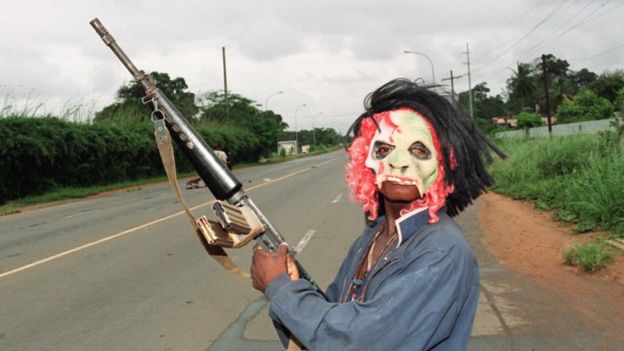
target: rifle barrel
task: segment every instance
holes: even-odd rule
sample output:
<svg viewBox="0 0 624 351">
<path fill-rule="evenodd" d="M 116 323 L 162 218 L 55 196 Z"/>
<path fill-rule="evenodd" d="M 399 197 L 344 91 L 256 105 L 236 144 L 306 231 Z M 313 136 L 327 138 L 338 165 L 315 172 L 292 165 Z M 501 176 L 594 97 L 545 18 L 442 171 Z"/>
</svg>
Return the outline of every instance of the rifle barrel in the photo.
<svg viewBox="0 0 624 351">
<path fill-rule="evenodd" d="M 112 35 L 108 31 L 98 18 L 94 18 L 90 23 L 97 33 L 108 47 L 109 47 L 128 70 L 137 82 L 141 84 L 149 95 L 153 92 L 154 86 L 143 72 L 137 69 L 137 68 L 117 43 Z"/>
</svg>

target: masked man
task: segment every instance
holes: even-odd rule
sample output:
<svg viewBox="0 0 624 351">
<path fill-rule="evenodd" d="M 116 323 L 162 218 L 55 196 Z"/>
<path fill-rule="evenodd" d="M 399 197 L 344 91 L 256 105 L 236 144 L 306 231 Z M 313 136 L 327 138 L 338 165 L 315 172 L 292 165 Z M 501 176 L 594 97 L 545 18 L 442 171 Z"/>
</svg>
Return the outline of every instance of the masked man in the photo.
<svg viewBox="0 0 624 351">
<path fill-rule="evenodd" d="M 460 114 L 448 100 L 432 91 L 399 78 L 384 85 L 369 95 L 365 101 L 366 112 L 352 126 L 355 136 L 348 150 L 351 161 L 347 166 L 347 181 L 356 200 L 362 204 L 369 223 L 350 249 L 334 281 L 323 295 L 315 291 L 307 281 L 298 279 L 284 245 L 274 254 L 255 249 L 251 270 L 254 287 L 264 293 L 270 302 L 270 317 L 274 320 L 281 338 L 291 333 L 309 350 L 464 350 L 467 346 L 479 296 L 479 275 L 477 262 L 460 229 L 451 218 L 477 198 L 493 182 L 484 167 L 484 158 L 490 160 L 486 138 L 471 121 Z"/>
</svg>

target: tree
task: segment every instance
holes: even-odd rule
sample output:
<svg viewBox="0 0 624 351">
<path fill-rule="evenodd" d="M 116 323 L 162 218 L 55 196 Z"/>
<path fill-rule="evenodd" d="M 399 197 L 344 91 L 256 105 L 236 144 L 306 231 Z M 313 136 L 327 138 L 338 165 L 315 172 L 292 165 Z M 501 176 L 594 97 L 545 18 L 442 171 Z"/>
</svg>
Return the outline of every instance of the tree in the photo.
<svg viewBox="0 0 624 351">
<path fill-rule="evenodd" d="M 570 76 L 571 81 L 573 89 L 573 94 L 576 95 L 581 89 L 590 87 L 591 84 L 597 79 L 598 75 L 592 72 L 585 68 L 584 68 L 576 72 L 573 72 Z"/>
<path fill-rule="evenodd" d="M 510 100 L 519 102 L 516 111 L 522 111 L 524 108 L 526 103 L 533 99 L 536 91 L 536 80 L 533 74 L 534 71 L 530 64 L 517 62 L 517 70 L 512 70 L 513 75 L 507 82 L 508 91 L 509 91 Z"/>
<path fill-rule="evenodd" d="M 623 88 L 619 90 L 617 94 L 615 105 L 614 107 L 618 110 L 622 112 L 624 112 L 624 88 Z"/>
<path fill-rule="evenodd" d="M 606 72 L 602 74 L 591 84 L 590 88 L 600 96 L 609 100 L 610 102 L 614 103 L 616 102 L 617 94 L 624 86 L 624 70 L 616 70 L 613 72 Z"/>
<path fill-rule="evenodd" d="M 542 114 L 547 114 L 545 101 L 546 99 L 546 93 L 543 86 L 543 77 L 544 67 L 548 78 L 548 90 L 550 101 L 550 111 L 556 111 L 559 105 L 563 102 L 565 98 L 574 95 L 573 84 L 570 76 L 572 72 L 569 68 L 569 64 L 566 60 L 557 58 L 551 54 L 545 54 L 545 61 L 540 57 L 536 59 L 536 75 L 538 75 L 540 84 L 538 84 L 539 100 L 543 102 L 541 110 Z"/>
<path fill-rule="evenodd" d="M 522 112 L 516 116 L 517 122 L 517 128 L 531 128 L 536 127 L 543 126 L 544 124 L 541 118 L 541 116 L 535 113 L 524 111 L 526 112 Z"/>
<path fill-rule="evenodd" d="M 565 99 L 559 107 L 557 111 L 557 119 L 559 123 L 567 123 L 583 121 L 605 119 L 613 117 L 614 108 L 610 101 L 598 96 L 592 91 L 588 89 L 585 89 L 580 91 L 578 95 L 573 99 Z"/>
<path fill-rule="evenodd" d="M 113 121 L 120 119 L 127 118 L 134 120 L 149 120 L 150 115 L 149 111 L 144 105 L 142 100 L 145 95 L 143 87 L 134 80 L 127 85 L 120 87 L 116 94 L 116 102 L 103 108 L 103 109 L 95 114 L 94 122 Z M 153 72 L 150 75 L 154 81 L 155 85 L 160 89 L 186 118 L 191 118 L 195 116 L 199 110 L 195 103 L 195 95 L 187 91 L 188 87 L 184 79 L 180 77 L 171 80 L 167 73 Z"/>
<path fill-rule="evenodd" d="M 226 107 L 225 96 L 222 91 L 212 91 L 201 95 L 198 100 L 200 105 L 200 120 L 214 121 L 223 124 L 227 124 L 244 128 L 250 131 L 259 138 L 260 146 L 260 151 L 263 156 L 268 156 L 276 147 L 278 138 L 284 129 L 288 126 L 282 119 L 281 115 L 276 114 L 272 111 L 261 111 L 258 107 L 259 105 L 252 100 L 235 93 L 228 94 L 228 101 Z"/>
<path fill-rule="evenodd" d="M 490 91 L 486 82 L 481 82 L 472 88 L 473 105 L 475 121 L 480 128 L 486 131 L 493 129 L 495 125 L 491 120 L 492 117 L 507 115 L 507 110 L 505 106 L 505 103 L 500 95 L 493 96 L 487 96 Z M 459 104 L 465 112 L 468 110 L 469 98 L 469 91 L 459 92 Z"/>
<path fill-rule="evenodd" d="M 506 116 L 508 113 L 505 103 L 501 95 L 497 95 L 493 97 L 489 96 L 484 99 L 481 104 L 480 108 L 481 116 L 486 119 L 490 119 L 494 117 Z"/>
<path fill-rule="evenodd" d="M 314 140 L 316 140 L 316 146 L 323 146 L 336 145 L 342 143 L 342 136 L 332 128 L 314 128 L 314 131 L 310 130 L 304 129 L 298 131 L 298 137 L 300 145 L 314 145 Z M 295 140 L 295 135 L 294 131 L 284 131 L 280 137 L 280 140 Z"/>
</svg>

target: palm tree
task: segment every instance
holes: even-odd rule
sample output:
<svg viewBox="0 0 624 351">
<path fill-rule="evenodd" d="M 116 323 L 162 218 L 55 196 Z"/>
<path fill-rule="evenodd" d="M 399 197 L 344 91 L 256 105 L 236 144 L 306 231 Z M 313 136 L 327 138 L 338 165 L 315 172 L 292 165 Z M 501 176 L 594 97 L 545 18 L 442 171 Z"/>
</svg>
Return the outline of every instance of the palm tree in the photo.
<svg viewBox="0 0 624 351">
<path fill-rule="evenodd" d="M 508 87 L 510 91 L 510 96 L 517 97 L 520 101 L 520 111 L 524 108 L 525 101 L 533 97 L 536 90 L 536 84 L 533 75 L 533 70 L 530 64 L 518 62 L 517 65 L 517 70 L 512 69 L 513 75 L 508 81 Z"/>
</svg>

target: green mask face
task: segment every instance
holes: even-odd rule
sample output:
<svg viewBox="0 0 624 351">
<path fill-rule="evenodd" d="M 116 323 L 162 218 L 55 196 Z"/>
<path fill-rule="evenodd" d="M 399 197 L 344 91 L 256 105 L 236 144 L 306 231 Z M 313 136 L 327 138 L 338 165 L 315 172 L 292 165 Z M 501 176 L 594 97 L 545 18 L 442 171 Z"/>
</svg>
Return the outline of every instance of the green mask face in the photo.
<svg viewBox="0 0 624 351">
<path fill-rule="evenodd" d="M 376 183 L 380 189 L 383 182 L 389 181 L 405 185 L 416 185 L 421 195 L 425 194 L 438 175 L 438 160 L 434 142 L 425 117 L 415 112 L 408 110 L 397 110 L 390 112 L 389 118 L 383 118 L 379 124 L 381 131 L 377 131 L 369 146 L 369 154 L 365 164 L 376 173 Z"/>
</svg>

